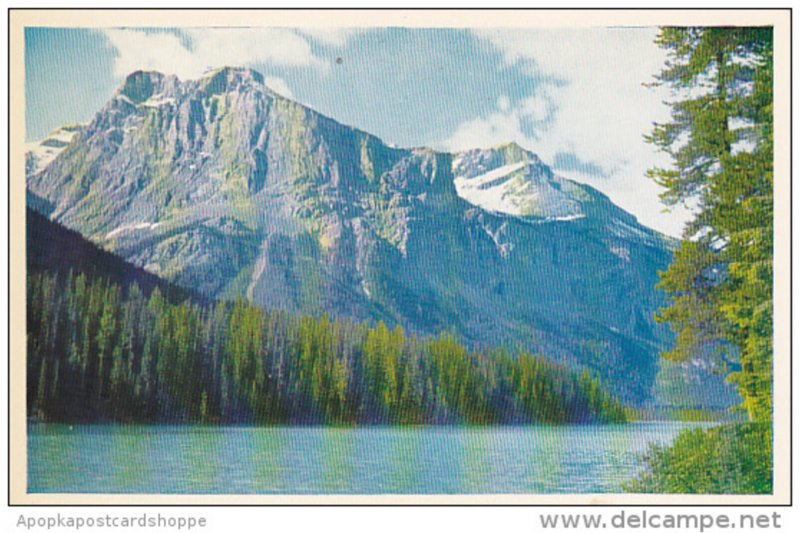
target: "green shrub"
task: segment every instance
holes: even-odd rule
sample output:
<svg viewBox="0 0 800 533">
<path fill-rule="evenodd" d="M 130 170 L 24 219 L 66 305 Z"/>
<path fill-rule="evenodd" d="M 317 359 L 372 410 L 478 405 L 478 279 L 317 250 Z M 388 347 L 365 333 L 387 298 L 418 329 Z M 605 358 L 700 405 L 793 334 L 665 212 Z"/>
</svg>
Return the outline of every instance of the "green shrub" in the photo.
<svg viewBox="0 0 800 533">
<path fill-rule="evenodd" d="M 647 471 L 623 487 L 627 492 L 646 493 L 757 494 L 770 494 L 772 490 L 772 428 L 770 424 L 760 423 L 738 423 L 707 429 L 687 430 L 680 434 L 671 446 L 652 446 L 646 457 Z"/>
</svg>

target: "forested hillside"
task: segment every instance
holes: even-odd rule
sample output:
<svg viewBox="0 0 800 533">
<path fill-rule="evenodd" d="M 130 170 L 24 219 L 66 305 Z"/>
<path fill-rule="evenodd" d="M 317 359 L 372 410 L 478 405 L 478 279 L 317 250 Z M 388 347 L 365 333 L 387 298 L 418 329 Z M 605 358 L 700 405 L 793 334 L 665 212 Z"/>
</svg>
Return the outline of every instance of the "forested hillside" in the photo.
<svg viewBox="0 0 800 533">
<path fill-rule="evenodd" d="M 354 424 L 395 423 L 559 423 L 624 422 L 624 410 L 586 371 L 580 375 L 538 357 L 523 353 L 514 358 L 504 351 L 468 352 L 449 335 L 425 341 L 406 336 L 399 326 L 390 332 L 381 322 L 375 328 L 322 318 L 294 318 L 282 312 L 269 312 L 240 301 L 212 306 L 170 302 L 157 287 L 147 298 L 135 282 L 127 288 L 105 278 L 41 272 L 28 276 L 28 405 L 30 416 L 49 421 L 191 422 L 208 423 L 335 423 Z"/>
</svg>

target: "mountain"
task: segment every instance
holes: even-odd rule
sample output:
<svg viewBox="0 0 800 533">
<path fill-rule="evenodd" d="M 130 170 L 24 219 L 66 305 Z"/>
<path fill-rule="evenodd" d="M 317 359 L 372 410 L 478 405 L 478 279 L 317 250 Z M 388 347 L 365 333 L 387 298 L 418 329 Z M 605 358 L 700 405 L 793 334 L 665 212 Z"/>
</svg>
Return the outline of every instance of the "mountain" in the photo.
<svg viewBox="0 0 800 533">
<path fill-rule="evenodd" d="M 453 154 L 423 148 L 405 149 L 390 147 L 374 136 L 339 123 L 268 89 L 259 72 L 224 67 L 190 82 L 155 72 L 133 72 L 94 118 L 46 156 L 28 156 L 28 205 L 151 273 L 214 298 L 244 298 L 259 305 L 293 312 L 399 325 L 419 336 L 451 331 L 471 347 L 516 346 L 574 366 L 592 368 L 628 402 L 639 406 L 652 398 L 659 365 L 658 352 L 668 346 L 671 334 L 652 319 L 663 298 L 653 287 L 670 259 L 674 242 L 639 223 L 597 190 L 558 176 L 534 154 L 514 144 Z"/>
<path fill-rule="evenodd" d="M 81 129 L 82 125 L 66 125 L 56 129 L 40 142 L 26 144 L 26 174 L 36 174 L 46 167 L 68 145 Z"/>
<path fill-rule="evenodd" d="M 179 302 L 189 299 L 197 303 L 207 303 L 207 300 L 191 291 L 168 282 L 140 268 L 133 266 L 113 254 L 101 249 L 85 239 L 78 233 L 65 228 L 54 222 L 30 208 L 26 208 L 26 267 L 28 273 L 39 272 L 62 276 L 71 273 L 76 275 L 83 274 L 89 279 L 95 279 L 112 282 L 126 289 L 135 283 L 147 296 L 157 287 L 170 301 Z"/>
</svg>

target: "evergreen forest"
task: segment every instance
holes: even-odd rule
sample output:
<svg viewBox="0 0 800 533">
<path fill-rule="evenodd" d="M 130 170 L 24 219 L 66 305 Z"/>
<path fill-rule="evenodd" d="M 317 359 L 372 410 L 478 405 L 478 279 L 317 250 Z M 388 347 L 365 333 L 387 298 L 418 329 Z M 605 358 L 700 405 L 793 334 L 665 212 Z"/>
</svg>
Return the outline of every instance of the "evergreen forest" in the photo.
<svg viewBox="0 0 800 533">
<path fill-rule="evenodd" d="M 282 312 L 264 310 L 241 301 L 206 304 L 169 298 L 156 286 L 148 296 L 135 282 L 126 288 L 111 280 L 82 273 L 30 272 L 27 291 L 28 354 L 27 363 L 29 414 L 37 419 L 56 422 L 198 423 L 239 424 L 373 424 L 624 423 L 626 411 L 588 372 L 579 373 L 528 353 L 510 354 L 504 350 L 468 351 L 448 334 L 425 340 L 406 335 L 402 329 L 334 321 L 326 317 L 294 317 Z"/>
</svg>

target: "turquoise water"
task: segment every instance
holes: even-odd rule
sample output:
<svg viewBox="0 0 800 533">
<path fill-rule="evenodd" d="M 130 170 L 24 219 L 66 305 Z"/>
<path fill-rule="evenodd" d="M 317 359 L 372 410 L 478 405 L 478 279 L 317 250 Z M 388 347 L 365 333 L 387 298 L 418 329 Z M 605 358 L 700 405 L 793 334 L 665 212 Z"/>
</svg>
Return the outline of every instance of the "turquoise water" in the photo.
<svg viewBox="0 0 800 533">
<path fill-rule="evenodd" d="M 642 471 L 641 455 L 651 443 L 668 443 L 684 428 L 704 425 L 681 422 L 646 422 L 615 426 L 436 427 L 379 427 L 357 428 L 300 427 L 91 426 L 31 425 L 28 429 L 28 490 L 32 493 L 124 493 L 293 494 L 524 494 L 620 492 L 620 485 Z"/>
</svg>

